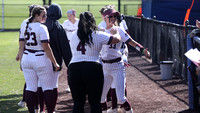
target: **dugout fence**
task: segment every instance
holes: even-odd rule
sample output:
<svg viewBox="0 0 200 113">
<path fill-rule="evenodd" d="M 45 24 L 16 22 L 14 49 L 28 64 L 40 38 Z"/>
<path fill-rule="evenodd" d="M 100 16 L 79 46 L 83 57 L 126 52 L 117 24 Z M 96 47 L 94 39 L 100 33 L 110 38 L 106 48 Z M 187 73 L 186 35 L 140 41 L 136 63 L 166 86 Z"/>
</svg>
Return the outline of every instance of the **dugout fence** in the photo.
<svg viewBox="0 0 200 113">
<path fill-rule="evenodd" d="M 130 34 L 133 38 L 135 40 L 141 44 L 146 48 L 148 48 L 151 54 L 152 62 L 158 64 L 162 61 L 173 61 L 173 74 L 180 76 L 185 79 L 187 79 L 187 59 L 184 54 L 187 50 L 187 34 L 189 34 L 194 28 L 195 30 L 195 26 L 191 26 L 189 25 L 185 26 L 169 22 L 161 21 L 156 20 L 156 19 L 147 18 L 139 17 L 141 18 L 130 16 L 126 16 L 125 19 L 127 23 L 127 25 L 129 29 Z"/>
</svg>

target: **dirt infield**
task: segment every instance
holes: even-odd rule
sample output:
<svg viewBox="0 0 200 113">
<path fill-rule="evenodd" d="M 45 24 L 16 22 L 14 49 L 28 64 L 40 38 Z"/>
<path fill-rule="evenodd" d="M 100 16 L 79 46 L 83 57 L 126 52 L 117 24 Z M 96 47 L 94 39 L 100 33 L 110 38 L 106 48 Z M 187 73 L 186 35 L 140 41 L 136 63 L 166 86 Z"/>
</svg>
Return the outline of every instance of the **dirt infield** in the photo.
<svg viewBox="0 0 200 113">
<path fill-rule="evenodd" d="M 187 113 L 185 111 L 188 109 L 188 89 L 187 85 L 185 81 L 175 76 L 174 75 L 172 80 L 164 80 L 166 81 L 161 80 L 160 74 L 160 70 L 159 65 L 152 64 L 151 61 L 146 60 L 135 52 L 130 52 L 129 55 L 129 62 L 131 66 L 127 68 L 126 72 L 128 91 L 128 99 L 132 106 L 134 110 L 134 113 Z M 73 103 L 70 93 L 66 93 L 65 90 L 67 87 L 67 81 L 66 68 L 64 68 L 61 72 L 61 74 L 59 80 L 59 95 L 56 108 L 56 113 L 72 113 L 72 109 Z M 86 103 L 85 108 L 85 113 L 89 113 L 89 107 L 88 103 Z M 193 112 L 188 112 L 188 113 L 192 113 Z"/>
</svg>

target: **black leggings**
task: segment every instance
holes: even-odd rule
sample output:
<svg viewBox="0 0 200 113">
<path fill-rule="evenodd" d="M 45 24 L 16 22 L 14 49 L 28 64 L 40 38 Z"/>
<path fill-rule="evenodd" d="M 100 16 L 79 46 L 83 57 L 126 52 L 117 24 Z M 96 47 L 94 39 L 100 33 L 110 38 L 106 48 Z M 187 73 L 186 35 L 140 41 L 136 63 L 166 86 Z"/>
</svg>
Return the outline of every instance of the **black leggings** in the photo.
<svg viewBox="0 0 200 113">
<path fill-rule="evenodd" d="M 101 108 L 101 103 L 100 105 L 102 91 L 103 89 L 103 83 L 104 79 L 103 72 L 101 64 L 94 62 L 80 62 L 76 63 L 73 63 L 69 65 L 68 72 L 68 80 L 71 91 L 74 104 L 73 111 L 73 113 L 84 113 L 84 106 L 86 99 L 86 95 L 88 95 L 88 100 L 91 107 L 91 113 L 102 113 Z"/>
</svg>

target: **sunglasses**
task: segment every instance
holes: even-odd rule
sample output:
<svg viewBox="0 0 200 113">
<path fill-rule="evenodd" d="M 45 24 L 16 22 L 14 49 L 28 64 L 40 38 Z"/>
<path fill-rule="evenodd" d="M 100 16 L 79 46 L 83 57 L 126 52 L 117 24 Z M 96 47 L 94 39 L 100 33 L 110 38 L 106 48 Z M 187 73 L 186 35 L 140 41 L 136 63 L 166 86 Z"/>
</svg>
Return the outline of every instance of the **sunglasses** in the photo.
<svg viewBox="0 0 200 113">
<path fill-rule="evenodd" d="M 115 15 L 111 15 L 113 16 L 109 16 L 108 18 L 113 18 L 111 17 L 117 18 L 117 16 Z"/>
</svg>

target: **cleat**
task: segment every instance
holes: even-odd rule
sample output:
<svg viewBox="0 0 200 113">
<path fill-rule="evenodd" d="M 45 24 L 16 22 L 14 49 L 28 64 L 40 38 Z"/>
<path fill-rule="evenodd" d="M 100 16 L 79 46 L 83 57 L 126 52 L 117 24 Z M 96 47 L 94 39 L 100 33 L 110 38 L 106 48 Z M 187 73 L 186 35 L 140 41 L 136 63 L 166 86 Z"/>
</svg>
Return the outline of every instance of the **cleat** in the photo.
<svg viewBox="0 0 200 113">
<path fill-rule="evenodd" d="M 40 109 L 35 109 L 35 113 L 40 113 L 39 110 Z"/>
<path fill-rule="evenodd" d="M 18 103 L 18 107 L 19 106 L 23 108 L 26 106 L 26 102 L 25 101 L 21 101 Z"/>
<path fill-rule="evenodd" d="M 107 110 L 107 113 L 118 113 L 117 108 L 113 109 L 111 108 Z"/>
<path fill-rule="evenodd" d="M 134 113 L 132 108 L 128 111 L 127 111 L 123 108 L 120 109 L 124 112 L 122 113 Z"/>
<path fill-rule="evenodd" d="M 131 110 L 125 112 L 128 113 L 134 113 L 132 107 Z"/>
<path fill-rule="evenodd" d="M 72 92 L 71 91 L 69 87 L 66 89 L 67 94 L 68 93 Z"/>
</svg>

